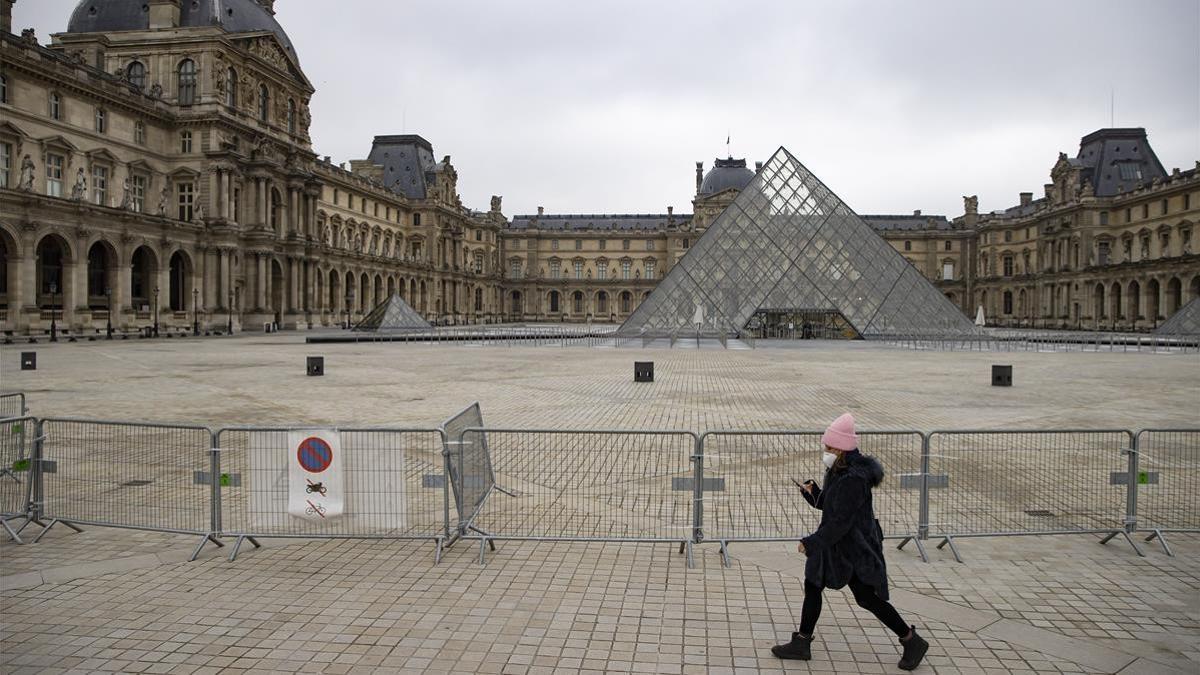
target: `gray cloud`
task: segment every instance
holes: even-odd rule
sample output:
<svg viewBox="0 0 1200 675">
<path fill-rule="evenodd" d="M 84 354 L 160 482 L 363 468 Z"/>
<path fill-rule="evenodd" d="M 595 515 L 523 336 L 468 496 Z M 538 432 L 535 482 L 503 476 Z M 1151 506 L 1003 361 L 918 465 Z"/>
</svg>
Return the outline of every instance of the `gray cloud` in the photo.
<svg viewBox="0 0 1200 675">
<path fill-rule="evenodd" d="M 304 69 L 317 87 L 313 131 L 316 152 L 342 160 L 366 157 L 373 134 L 420 133 L 455 162 L 465 203 L 485 207 L 490 194 L 503 194 L 507 214 L 531 212 L 538 204 L 557 212 L 636 212 L 690 209 L 695 162 L 725 154 L 725 134 L 732 133 L 732 154 L 763 161 L 780 145 L 786 146 L 860 213 L 923 211 L 957 215 L 963 194 L 979 194 L 985 211 L 1009 206 L 1020 190 L 1039 192 L 1059 151 L 1074 154 L 1080 136 L 1110 123 L 1110 92 L 1115 91 L 1117 126 L 1145 126 L 1164 165 L 1190 167 L 1200 151 L 1200 0 L 981 3 L 941 0 L 926 2 L 502 2 L 406 3 L 363 0 L 277 0 L 278 17 L 296 44 Z M 42 37 L 65 28 L 71 0 L 23 0 L 16 5 L 16 26 L 35 26 Z"/>
</svg>

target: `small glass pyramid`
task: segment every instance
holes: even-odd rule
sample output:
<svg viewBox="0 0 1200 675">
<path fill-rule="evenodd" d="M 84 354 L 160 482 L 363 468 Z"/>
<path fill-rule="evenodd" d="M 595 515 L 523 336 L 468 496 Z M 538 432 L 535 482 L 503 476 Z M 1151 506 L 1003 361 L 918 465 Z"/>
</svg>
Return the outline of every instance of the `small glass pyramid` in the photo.
<svg viewBox="0 0 1200 675">
<path fill-rule="evenodd" d="M 757 312 L 791 310 L 838 312 L 864 338 L 879 339 L 891 336 L 960 336 L 978 332 L 970 320 L 948 299 L 782 146 L 749 184 L 720 215 L 619 329 L 619 334 L 662 334 L 695 329 L 702 333 L 740 334 Z"/>
<path fill-rule="evenodd" d="M 1174 335 L 1178 336 L 1189 335 L 1200 335 L 1200 298 L 1195 298 L 1170 317 L 1154 332 L 1159 335 Z"/>
<path fill-rule="evenodd" d="M 397 294 L 393 294 L 377 306 L 352 329 L 355 331 L 369 332 L 428 330 L 432 327 Z"/>
</svg>

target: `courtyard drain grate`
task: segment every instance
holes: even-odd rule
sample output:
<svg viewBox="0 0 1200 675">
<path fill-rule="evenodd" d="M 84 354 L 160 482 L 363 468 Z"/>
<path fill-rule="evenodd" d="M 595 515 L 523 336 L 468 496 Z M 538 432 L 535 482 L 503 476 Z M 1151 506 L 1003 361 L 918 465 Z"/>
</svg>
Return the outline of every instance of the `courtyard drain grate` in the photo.
<svg viewBox="0 0 1200 675">
<path fill-rule="evenodd" d="M 133 480 L 122 483 L 121 486 L 143 486 L 148 485 L 153 482 L 149 480 Z"/>
<path fill-rule="evenodd" d="M 1030 516 L 1039 517 L 1053 517 L 1054 514 L 1050 511 L 1046 510 L 1026 510 L 1025 513 Z"/>
</svg>

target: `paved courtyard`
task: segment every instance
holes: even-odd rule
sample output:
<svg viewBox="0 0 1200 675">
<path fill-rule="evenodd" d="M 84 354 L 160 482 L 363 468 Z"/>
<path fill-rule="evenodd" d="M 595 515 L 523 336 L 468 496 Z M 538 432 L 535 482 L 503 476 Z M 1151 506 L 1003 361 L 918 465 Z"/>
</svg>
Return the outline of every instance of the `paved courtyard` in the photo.
<svg viewBox="0 0 1200 675">
<path fill-rule="evenodd" d="M 194 537 L 89 527 L 81 535 L 57 526 L 37 545 L 0 544 L 0 671 L 220 672 L 225 669 L 321 672 L 662 672 L 894 672 L 899 653 L 885 630 L 841 592 L 829 592 L 812 663 L 778 663 L 767 649 L 788 636 L 798 619 L 803 566 L 791 543 L 732 544 L 732 566 L 724 567 L 716 544 L 698 546 L 693 570 L 671 545 L 500 542 L 481 567 L 473 542 L 458 542 L 435 566 L 433 545 L 415 542 L 276 540 L 229 563 L 223 550 L 208 548 L 189 564 Z M 818 429 L 843 410 L 854 410 L 863 429 L 1082 428 L 1194 427 L 1200 423 L 1200 356 L 1167 354 L 914 352 L 861 343 L 763 343 L 752 351 L 489 347 L 377 344 L 305 345 L 301 335 L 37 345 L 39 370 L 18 371 L 19 347 L 0 348 L 0 391 L 25 391 L 34 415 L 230 425 L 432 426 L 477 399 L 489 425 L 504 427 L 666 429 Z M 895 605 L 934 638 L 925 673 L 1001 672 L 1174 673 L 1200 669 L 1200 536 L 1171 535 L 1174 558 L 1150 542 L 1138 558 L 1120 538 L 1102 547 L 1095 535 L 959 540 L 965 564 L 931 545 L 928 564 L 911 548 L 888 550 Z M 990 387 L 991 364 L 1013 364 L 1016 387 Z M 656 361 L 655 384 L 632 383 L 634 359 Z M 325 355 L 326 377 L 305 377 L 304 356 Z"/>
</svg>

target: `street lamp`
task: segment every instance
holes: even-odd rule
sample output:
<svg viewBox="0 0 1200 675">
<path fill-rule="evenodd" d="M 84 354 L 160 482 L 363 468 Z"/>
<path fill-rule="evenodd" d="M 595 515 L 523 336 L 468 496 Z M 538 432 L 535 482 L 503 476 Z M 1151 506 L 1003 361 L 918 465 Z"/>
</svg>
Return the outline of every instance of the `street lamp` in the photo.
<svg viewBox="0 0 1200 675">
<path fill-rule="evenodd" d="M 157 286 L 153 289 L 154 305 L 154 313 L 153 334 L 154 338 L 159 336 L 159 314 L 158 307 L 159 289 Z"/>
<path fill-rule="evenodd" d="M 198 311 L 198 301 L 199 291 L 197 288 L 193 288 L 193 336 L 199 336 Z"/>
<path fill-rule="evenodd" d="M 107 306 L 108 310 L 106 322 L 106 331 L 107 339 L 111 340 L 113 336 L 113 331 L 111 318 L 112 310 L 112 293 L 111 288 L 106 287 L 105 292 L 107 300 Z"/>
<path fill-rule="evenodd" d="M 56 308 L 55 307 L 56 303 L 57 285 L 55 282 L 51 282 L 49 286 L 51 297 L 51 333 L 50 342 L 57 342 Z"/>
<path fill-rule="evenodd" d="M 231 288 L 229 292 L 228 321 L 228 334 L 232 336 L 233 330 L 233 322 L 234 300 L 234 292 Z"/>
</svg>

